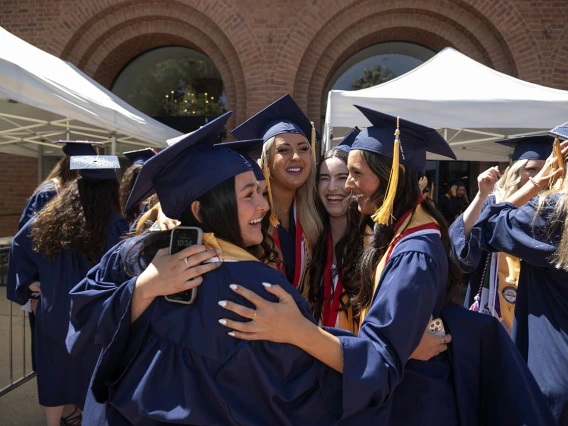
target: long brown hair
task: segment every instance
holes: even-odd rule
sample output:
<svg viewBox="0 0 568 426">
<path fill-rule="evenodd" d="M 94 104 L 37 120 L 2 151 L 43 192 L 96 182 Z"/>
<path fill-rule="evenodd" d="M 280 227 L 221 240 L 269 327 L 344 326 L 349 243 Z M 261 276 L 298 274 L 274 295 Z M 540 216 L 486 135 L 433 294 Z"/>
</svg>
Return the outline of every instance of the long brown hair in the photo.
<svg viewBox="0 0 568 426">
<path fill-rule="evenodd" d="M 363 250 L 364 236 L 359 226 L 361 216 L 358 210 L 356 201 L 352 199 L 346 211 L 347 221 L 347 228 L 343 237 L 336 243 L 334 248 L 336 256 L 336 267 L 332 273 L 332 279 L 341 272 L 341 282 L 343 287 L 342 299 L 344 294 L 350 298 L 346 304 L 341 300 L 341 309 L 345 311 L 351 304 L 351 299 L 359 292 L 356 278 L 357 261 Z M 323 231 L 314 248 L 312 261 L 310 265 L 310 276 L 308 294 L 308 299 L 314 316 L 317 320 L 322 316 L 324 297 L 324 276 L 327 257 L 327 250 L 330 227 L 329 215 L 318 196 L 316 204 L 323 227 Z M 348 153 L 341 150 L 333 149 L 326 152 L 317 166 L 316 180 L 319 184 L 321 166 L 324 161 L 331 158 L 337 158 L 347 164 Z"/>
<path fill-rule="evenodd" d="M 359 262 L 357 270 L 357 280 L 359 284 L 359 291 L 353 303 L 357 308 L 358 312 L 369 307 L 373 298 L 374 280 L 374 273 L 379 262 L 387 250 L 395 234 L 394 227 L 397 219 L 415 206 L 420 193 L 418 182 L 418 177 L 415 171 L 408 167 L 399 166 L 400 172 L 393 209 L 394 222 L 390 225 L 384 225 L 374 224 L 374 238 L 369 247 L 365 248 Z M 428 201 L 423 200 L 420 205 L 439 225 L 441 233 L 441 239 L 448 261 L 448 273 L 445 302 L 450 302 L 461 282 L 461 271 L 450 255 L 451 245 L 446 221 L 440 213 Z M 369 167 L 379 178 L 379 185 L 374 194 L 370 197 L 376 205 L 381 205 L 384 195 L 386 191 L 392 165 L 392 158 L 366 151 L 361 151 L 363 158 Z M 365 223 L 368 223 L 368 218 L 364 218 Z"/>
<path fill-rule="evenodd" d="M 31 229 L 34 251 L 39 252 L 53 261 L 60 251 L 67 249 L 73 250 L 75 254 L 86 257 L 91 265 L 96 264 L 105 251 L 107 235 L 111 214 L 119 211 L 118 190 L 118 181 L 112 180 L 94 181 L 80 178 L 66 186 L 61 194 L 50 202 L 38 215 Z"/>
<path fill-rule="evenodd" d="M 125 212 L 125 207 L 129 197 L 131 191 L 142 168 L 142 164 L 132 164 L 125 172 L 121 180 L 120 185 L 119 192 L 120 208 L 122 213 L 125 217 L 128 223 L 130 224 L 134 221 L 136 217 L 139 212 L 137 209 L 133 209 L 128 213 Z"/>
<path fill-rule="evenodd" d="M 64 187 L 70 182 L 74 180 L 79 176 L 77 170 L 70 170 L 70 157 L 66 155 L 59 160 L 52 169 L 47 177 L 36 189 L 36 190 L 40 187 L 49 182 L 54 182 L 59 192 Z"/>
</svg>

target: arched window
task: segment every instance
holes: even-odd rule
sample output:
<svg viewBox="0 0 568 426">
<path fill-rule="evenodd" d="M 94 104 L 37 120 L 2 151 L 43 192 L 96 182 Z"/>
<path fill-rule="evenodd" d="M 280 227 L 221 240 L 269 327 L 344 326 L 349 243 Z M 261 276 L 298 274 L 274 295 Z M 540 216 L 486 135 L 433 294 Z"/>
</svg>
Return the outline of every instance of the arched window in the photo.
<svg viewBox="0 0 568 426">
<path fill-rule="evenodd" d="M 383 83 L 399 76 L 417 67 L 434 56 L 435 52 L 425 47 L 416 44 L 405 42 L 385 42 L 365 48 L 353 55 L 339 67 L 328 83 L 325 94 L 330 90 L 356 90 L 374 86 Z"/>
<path fill-rule="evenodd" d="M 211 59 L 201 52 L 185 47 L 163 47 L 146 52 L 132 60 L 121 72 L 112 86 L 112 91 L 131 105 L 143 112 L 154 117 L 193 117 L 199 121 L 207 121 L 206 117 L 217 116 L 226 111 L 226 97 L 223 83 L 220 73 Z"/>
</svg>

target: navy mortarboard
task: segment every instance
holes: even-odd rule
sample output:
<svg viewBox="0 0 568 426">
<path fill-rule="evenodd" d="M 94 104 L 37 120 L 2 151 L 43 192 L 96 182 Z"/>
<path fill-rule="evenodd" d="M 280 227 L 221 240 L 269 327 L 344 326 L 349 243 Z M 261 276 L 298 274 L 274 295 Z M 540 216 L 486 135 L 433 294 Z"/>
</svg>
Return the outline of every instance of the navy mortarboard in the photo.
<svg viewBox="0 0 568 426">
<path fill-rule="evenodd" d="M 554 141 L 554 137 L 547 134 L 541 134 L 537 135 L 523 136 L 495 141 L 496 143 L 510 147 L 514 149 L 512 157 L 512 161 L 525 160 L 546 160 L 552 152 L 552 146 Z"/>
<path fill-rule="evenodd" d="M 346 152 L 349 153 L 354 142 L 356 137 L 359 135 L 360 131 L 359 127 L 354 127 L 338 144 L 335 148 Z"/>
<path fill-rule="evenodd" d="M 568 140 L 568 122 L 564 123 L 564 124 L 557 126 L 548 132 L 551 134 L 559 138 L 566 140 Z"/>
<path fill-rule="evenodd" d="M 156 192 L 163 211 L 166 216 L 173 219 L 179 219 L 192 202 L 223 181 L 246 171 L 252 171 L 251 165 L 239 154 L 226 148 L 213 146 L 232 112 L 230 111 L 213 120 L 204 126 L 184 137 L 177 138 L 176 142 L 169 146 L 147 161 L 141 170 L 124 209 L 128 211 Z"/>
<path fill-rule="evenodd" d="M 70 170 L 79 170 L 80 175 L 85 179 L 92 180 L 109 180 L 116 179 L 117 177 L 115 170 L 120 168 L 118 157 L 111 155 L 77 155 L 75 156 L 71 156 L 70 161 Z"/>
<path fill-rule="evenodd" d="M 103 142 L 84 141 L 66 140 L 59 140 L 52 143 L 57 144 L 65 144 L 62 148 L 63 152 L 68 156 L 87 155 L 97 155 L 97 151 L 95 150 L 94 146 L 98 146 L 100 147 L 105 146 Z"/>
<path fill-rule="evenodd" d="M 148 160 L 157 154 L 156 150 L 149 148 L 145 148 L 143 149 L 125 152 L 123 154 L 131 161 L 133 165 L 136 164 L 140 164 L 142 165 Z"/>
<path fill-rule="evenodd" d="M 315 165 L 316 157 L 316 141 L 319 136 L 314 127 L 314 124 L 308 118 L 290 95 L 286 95 L 274 102 L 234 129 L 232 130 L 231 134 L 241 141 L 255 139 L 261 139 L 265 142 L 278 135 L 285 134 L 299 134 L 305 137 L 311 145 L 312 155 L 312 160 Z M 273 227 L 277 227 L 279 222 L 274 212 L 271 187 L 269 177 L 269 171 L 267 162 L 261 160 L 261 166 L 266 179 L 267 185 L 268 200 L 271 208 L 270 222 Z"/>
<path fill-rule="evenodd" d="M 260 166 L 259 166 L 257 161 L 261 158 L 261 148 L 263 143 L 263 139 L 251 139 L 253 140 L 248 140 L 232 142 L 228 142 L 220 144 L 213 145 L 216 146 L 227 148 L 237 152 L 242 155 L 245 159 L 251 163 L 255 176 L 258 181 L 265 181 L 265 177 Z"/>
<path fill-rule="evenodd" d="M 392 209 L 398 183 L 399 163 L 412 168 L 420 176 L 424 175 L 426 167 L 426 151 L 454 159 L 457 158 L 448 144 L 438 132 L 434 129 L 363 107 L 355 105 L 373 125 L 358 133 L 352 145 L 351 150 L 363 150 L 393 158 L 390 179 L 383 203 L 372 217 L 373 221 L 380 224 L 390 224 L 392 220 Z"/>
</svg>

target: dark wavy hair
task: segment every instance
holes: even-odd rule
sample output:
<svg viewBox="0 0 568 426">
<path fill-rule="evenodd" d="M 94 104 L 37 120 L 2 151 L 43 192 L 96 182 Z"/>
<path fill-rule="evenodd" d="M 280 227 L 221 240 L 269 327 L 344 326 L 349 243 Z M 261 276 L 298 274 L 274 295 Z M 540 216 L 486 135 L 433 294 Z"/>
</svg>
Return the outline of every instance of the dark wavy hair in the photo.
<svg viewBox="0 0 568 426">
<path fill-rule="evenodd" d="M 380 260 L 385 253 L 394 237 L 394 223 L 390 225 L 374 224 L 374 239 L 370 246 L 364 250 L 358 264 L 356 278 L 359 283 L 359 291 L 353 302 L 359 313 L 370 306 L 373 295 L 374 283 L 374 272 Z M 441 234 L 441 240 L 445 250 L 448 261 L 448 276 L 446 289 L 445 302 L 450 302 L 456 293 L 461 281 L 461 270 L 450 256 L 451 244 L 449 236 L 447 223 L 441 214 L 430 202 L 424 200 L 420 203 L 426 213 L 436 220 L 440 228 Z M 414 207 L 418 199 L 420 192 L 418 184 L 419 177 L 411 167 L 401 167 L 393 208 L 393 214 L 395 221 L 406 212 Z M 363 158 L 369 167 L 379 178 L 379 186 L 371 198 L 376 205 L 381 205 L 386 192 L 392 165 L 392 158 L 365 151 L 361 151 Z M 364 224 L 372 223 L 369 218 L 365 216 Z"/>
<path fill-rule="evenodd" d="M 121 180 L 120 185 L 119 193 L 120 207 L 122 213 L 125 217 L 129 224 L 134 221 L 138 213 L 137 209 L 133 209 L 128 213 L 125 212 L 125 207 L 129 197 L 131 191 L 142 168 L 142 164 L 132 164 L 125 172 Z"/>
<path fill-rule="evenodd" d="M 75 254 L 86 257 L 91 265 L 96 264 L 105 252 L 108 228 L 112 213 L 120 211 L 118 197 L 118 183 L 115 179 L 98 181 L 80 178 L 66 186 L 61 194 L 50 202 L 38 215 L 31 229 L 34 251 L 41 253 L 52 261 L 61 250 L 68 249 L 72 250 Z"/>
<path fill-rule="evenodd" d="M 259 245 L 244 248 L 244 243 L 240 231 L 238 216 L 238 206 L 235 191 L 235 178 L 231 177 L 216 186 L 197 199 L 200 203 L 200 221 L 194 215 L 189 205 L 180 217 L 181 226 L 195 226 L 201 228 L 204 233 L 214 233 L 216 237 L 243 248 L 263 262 L 267 263 L 274 262 L 278 255 L 270 242 L 270 238 L 267 233 L 264 219 L 262 228 L 263 236 L 263 242 Z M 154 256 L 159 248 L 169 247 L 171 230 L 165 231 L 147 233 L 137 244 L 131 247 L 125 259 L 133 258 L 138 267 L 143 270 L 148 259 Z M 126 273 L 131 276 L 138 275 L 130 263 L 125 262 L 123 266 Z"/>
<path fill-rule="evenodd" d="M 351 300 L 358 292 L 358 284 L 355 279 L 358 259 L 362 253 L 364 245 L 364 235 L 359 225 L 361 216 L 358 210 L 356 201 L 352 199 L 346 211 L 347 219 L 347 227 L 345 235 L 335 244 L 336 266 L 332 273 L 332 280 L 338 274 L 342 275 L 343 292 L 341 296 L 346 295 L 350 298 L 345 305 L 341 299 L 341 309 L 346 310 L 351 304 Z M 308 299 L 314 316 L 317 320 L 322 316 L 324 297 L 324 277 L 327 254 L 327 248 L 330 229 L 329 215 L 319 197 L 317 197 L 316 206 L 323 225 L 323 231 L 314 248 L 309 272 L 310 276 L 310 287 L 308 293 Z M 317 183 L 319 184 L 322 163 L 326 160 L 332 158 L 337 158 L 347 164 L 348 153 L 341 150 L 333 149 L 326 152 L 318 164 L 316 172 Z"/>
</svg>

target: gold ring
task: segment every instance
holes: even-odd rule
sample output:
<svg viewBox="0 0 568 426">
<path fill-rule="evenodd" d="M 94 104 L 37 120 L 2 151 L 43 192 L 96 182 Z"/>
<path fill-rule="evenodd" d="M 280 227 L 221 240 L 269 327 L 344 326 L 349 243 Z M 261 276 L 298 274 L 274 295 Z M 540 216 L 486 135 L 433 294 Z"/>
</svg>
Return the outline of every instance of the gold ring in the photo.
<svg viewBox="0 0 568 426">
<path fill-rule="evenodd" d="M 254 311 L 253 317 L 252 315 L 251 321 L 253 321 L 255 318 L 257 314 L 256 308 Z"/>
<path fill-rule="evenodd" d="M 185 264 L 186 264 L 189 269 L 190 267 L 190 266 L 188 262 L 188 257 L 186 257 L 184 258 Z"/>
</svg>

